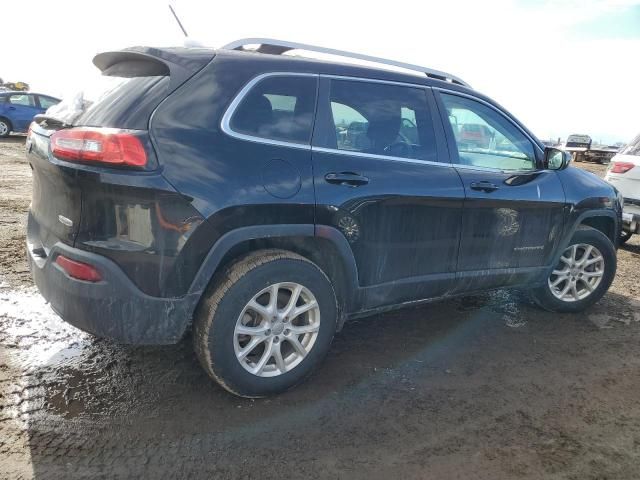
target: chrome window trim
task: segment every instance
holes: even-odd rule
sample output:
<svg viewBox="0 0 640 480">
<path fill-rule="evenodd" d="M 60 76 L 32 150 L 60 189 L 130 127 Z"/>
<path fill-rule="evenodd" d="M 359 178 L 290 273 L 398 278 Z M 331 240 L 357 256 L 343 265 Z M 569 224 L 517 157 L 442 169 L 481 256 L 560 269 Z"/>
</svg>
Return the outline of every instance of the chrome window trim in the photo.
<svg viewBox="0 0 640 480">
<path fill-rule="evenodd" d="M 320 74 L 320 78 L 324 78 L 347 81 L 352 81 L 369 83 L 384 84 L 395 86 L 407 87 L 411 88 L 428 89 L 433 87 L 418 83 L 405 82 L 401 82 L 388 80 L 360 77 L 347 76 L 331 74 Z"/>
<path fill-rule="evenodd" d="M 484 171 L 488 172 L 501 173 L 508 175 L 522 175 L 536 173 L 548 173 L 551 171 L 543 169 L 523 170 L 508 170 L 497 168 L 468 165 L 452 163 L 452 166 L 457 169 L 469 170 L 478 171 Z"/>
<path fill-rule="evenodd" d="M 544 153 L 536 141 L 516 122 L 508 115 L 503 111 L 498 108 L 489 102 L 470 94 L 465 93 L 450 89 L 439 87 L 432 87 L 432 89 L 443 93 L 464 97 L 465 97 L 483 104 L 488 107 L 495 111 L 502 116 L 511 122 L 533 145 L 540 153 Z"/>
<path fill-rule="evenodd" d="M 508 174 L 520 174 L 545 171 L 546 170 L 505 170 L 497 168 L 483 167 L 446 162 L 436 162 L 432 161 L 366 153 L 362 152 L 313 146 L 309 143 L 302 144 L 259 137 L 234 131 L 230 126 L 230 121 L 237 108 L 247 94 L 261 81 L 269 77 L 284 76 L 311 77 L 394 85 L 412 88 L 431 89 L 466 97 L 484 104 L 508 119 L 537 147 L 537 143 L 503 112 L 488 102 L 474 96 L 462 93 L 457 91 L 439 87 L 431 87 L 426 85 L 369 78 L 298 72 L 267 72 L 252 78 L 239 92 L 227 108 L 221 120 L 221 130 L 231 137 L 241 140 L 270 145 L 294 148 L 325 153 L 362 157 L 386 161 L 397 161 L 406 163 L 471 170 L 493 172 Z"/>
<path fill-rule="evenodd" d="M 315 152 L 344 155 L 348 156 L 363 157 L 379 160 L 396 161 L 414 164 L 438 166 L 450 168 L 454 167 L 452 163 L 436 162 L 432 161 L 392 156 L 381 155 L 355 151 L 335 149 L 323 147 L 318 147 L 314 146 L 312 150 Z"/>
<path fill-rule="evenodd" d="M 319 78 L 319 74 L 295 72 L 268 72 L 256 76 L 245 85 L 235 97 L 226 110 L 222 118 L 220 127 L 223 132 L 230 136 L 241 140 L 270 145 L 288 147 L 306 150 L 311 150 L 311 138 L 307 144 L 297 143 L 281 140 L 276 140 L 238 132 L 231 128 L 230 123 L 235 111 L 244 98 L 258 83 L 267 78 L 274 77 L 308 77 Z M 314 115 L 314 123 L 315 121 L 315 113 Z"/>
</svg>

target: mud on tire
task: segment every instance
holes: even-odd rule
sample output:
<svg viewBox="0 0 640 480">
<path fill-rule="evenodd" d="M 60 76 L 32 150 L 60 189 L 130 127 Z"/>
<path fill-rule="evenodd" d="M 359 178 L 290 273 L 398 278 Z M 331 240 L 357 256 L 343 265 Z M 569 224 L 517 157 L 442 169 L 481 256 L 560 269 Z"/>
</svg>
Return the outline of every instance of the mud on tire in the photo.
<svg viewBox="0 0 640 480">
<path fill-rule="evenodd" d="M 337 313 L 336 297 L 330 280 L 316 265 L 300 255 L 281 250 L 262 250 L 250 254 L 233 263 L 213 279 L 196 312 L 193 333 L 194 347 L 199 360 L 206 372 L 224 388 L 235 395 L 252 398 L 266 396 L 284 391 L 303 381 L 322 360 L 328 351 L 336 329 Z M 310 298 L 314 299 L 318 309 L 314 311 L 314 320 L 319 324 L 308 350 L 297 362 L 288 362 L 294 366 L 286 370 L 282 361 L 276 366 L 275 354 L 265 368 L 270 368 L 269 376 L 250 372 L 247 365 L 252 365 L 248 359 L 238 357 L 239 336 L 236 325 L 242 324 L 249 308 L 261 299 L 260 292 L 267 290 L 269 295 L 274 285 L 300 285 Z M 285 352 L 287 330 L 276 332 L 274 323 L 274 332 L 265 333 L 275 343 L 275 333 L 280 333 L 279 356 L 291 359 L 296 352 Z M 283 303 L 291 302 L 294 292 L 287 301 L 286 294 L 276 288 L 275 298 L 284 295 L 276 306 L 278 315 L 284 315 Z M 272 326 L 261 316 L 250 328 L 266 328 Z M 302 313 L 299 318 L 306 315 L 310 317 L 311 313 Z M 307 334 L 301 334 L 302 344 Z M 292 332 L 295 327 L 291 322 Z"/>
</svg>

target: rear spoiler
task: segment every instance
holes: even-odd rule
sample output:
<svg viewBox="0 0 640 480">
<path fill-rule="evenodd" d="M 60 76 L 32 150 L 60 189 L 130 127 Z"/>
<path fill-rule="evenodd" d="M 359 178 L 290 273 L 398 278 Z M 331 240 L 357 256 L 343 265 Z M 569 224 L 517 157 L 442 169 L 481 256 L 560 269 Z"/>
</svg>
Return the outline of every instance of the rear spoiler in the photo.
<svg viewBox="0 0 640 480">
<path fill-rule="evenodd" d="M 170 76 L 169 90 L 172 91 L 183 83 L 213 59 L 215 53 L 213 49 L 173 48 L 132 47 L 123 50 L 100 53 L 94 57 L 93 64 L 106 76 L 129 77 L 160 76 Z"/>
</svg>

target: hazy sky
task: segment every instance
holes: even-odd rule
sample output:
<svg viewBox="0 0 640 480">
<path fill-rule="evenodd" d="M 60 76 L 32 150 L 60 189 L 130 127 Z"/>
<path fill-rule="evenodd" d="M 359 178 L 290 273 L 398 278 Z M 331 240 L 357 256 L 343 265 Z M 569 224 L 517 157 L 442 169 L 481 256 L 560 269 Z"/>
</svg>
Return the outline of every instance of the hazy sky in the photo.
<svg viewBox="0 0 640 480">
<path fill-rule="evenodd" d="M 603 142 L 627 141 L 640 132 L 640 0 L 514 1 L 393 1 L 319 0 L 314 2 L 265 0 L 224 1 L 173 0 L 174 5 L 191 37 L 214 47 L 242 37 L 272 37 L 354 51 L 428 66 L 457 75 L 510 110 L 541 138 L 564 137 L 571 133 L 586 133 Z M 167 46 L 183 44 L 183 37 L 164 0 L 71 1 L 32 0 L 2 17 L 3 48 L 0 57 L 0 76 L 6 81 L 27 81 L 34 91 L 63 96 L 93 83 L 97 71 L 90 61 L 97 52 L 137 45 Z"/>
</svg>

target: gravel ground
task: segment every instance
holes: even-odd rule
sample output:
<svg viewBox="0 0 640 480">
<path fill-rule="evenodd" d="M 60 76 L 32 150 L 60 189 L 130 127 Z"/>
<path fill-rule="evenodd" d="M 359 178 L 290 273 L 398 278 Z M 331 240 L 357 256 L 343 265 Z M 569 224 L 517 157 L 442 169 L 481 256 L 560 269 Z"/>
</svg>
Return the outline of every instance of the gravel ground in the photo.
<svg viewBox="0 0 640 480">
<path fill-rule="evenodd" d="M 0 141 L 0 478 L 120 478 L 124 477 L 299 478 L 541 479 L 640 479 L 640 289 L 636 275 L 640 259 L 640 245 L 636 238 L 619 251 L 618 275 L 609 293 L 586 314 L 558 315 L 537 310 L 523 293 L 502 291 L 432 304 L 348 323 L 336 338 L 328 359 L 309 381 L 287 394 L 258 401 L 241 400 L 226 393 L 210 381 L 198 366 L 188 339 L 171 347 L 126 347 L 95 338 L 63 323 L 46 305 L 31 284 L 24 257 L 24 228 L 30 193 L 30 170 L 23 158 L 23 138 Z M 578 164 L 601 175 L 601 166 Z"/>
</svg>

